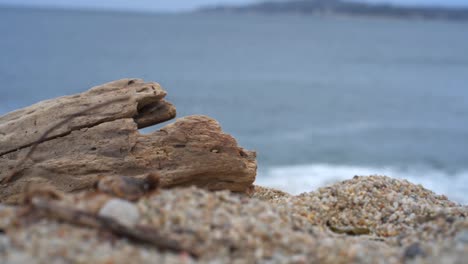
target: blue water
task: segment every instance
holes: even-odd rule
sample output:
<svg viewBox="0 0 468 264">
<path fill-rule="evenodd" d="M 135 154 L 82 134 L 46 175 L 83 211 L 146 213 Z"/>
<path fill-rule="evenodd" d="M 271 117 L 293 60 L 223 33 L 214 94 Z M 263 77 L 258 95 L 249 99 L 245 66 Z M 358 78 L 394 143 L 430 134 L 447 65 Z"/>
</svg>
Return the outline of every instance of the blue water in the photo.
<svg viewBox="0 0 468 264">
<path fill-rule="evenodd" d="M 360 18 L 316 17 L 288 15 L 243 15 L 185 14 L 173 15 L 17 9 L 0 9 L 0 114 L 52 97 L 81 92 L 94 85 L 126 77 L 137 77 L 159 82 L 169 92 L 168 99 L 177 106 L 178 115 L 203 114 L 216 118 L 227 132 L 235 136 L 243 147 L 258 150 L 259 168 L 258 183 L 294 192 L 311 191 L 319 186 L 359 174 L 381 174 L 408 179 L 463 203 L 468 203 L 468 24 L 450 22 Z"/>
</svg>

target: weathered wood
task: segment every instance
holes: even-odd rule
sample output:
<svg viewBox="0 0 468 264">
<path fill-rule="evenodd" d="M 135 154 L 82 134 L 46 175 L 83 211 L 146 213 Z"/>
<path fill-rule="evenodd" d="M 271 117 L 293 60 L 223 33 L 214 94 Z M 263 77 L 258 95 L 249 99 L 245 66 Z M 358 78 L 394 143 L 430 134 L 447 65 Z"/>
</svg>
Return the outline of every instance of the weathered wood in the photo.
<svg viewBox="0 0 468 264">
<path fill-rule="evenodd" d="M 142 177 L 114 176 L 110 176 L 104 177 L 100 179 L 96 186 L 98 191 L 112 196 L 131 201 L 136 201 L 145 196 L 148 196 L 155 192 L 159 186 L 160 175 L 151 173 Z"/>
<path fill-rule="evenodd" d="M 16 203 L 23 200 L 28 186 L 32 184 L 37 186 L 48 185 L 60 191 L 69 192 L 90 189 L 103 177 L 109 177 L 99 186 L 109 192 L 120 192 L 120 188 L 136 187 L 120 183 L 121 176 L 136 177 L 151 174 L 160 175 L 160 186 L 165 187 L 195 185 L 213 190 L 226 189 L 237 191 L 245 191 L 255 179 L 256 171 L 255 153 L 243 150 L 232 137 L 223 133 L 217 121 L 203 116 L 193 116 L 180 119 L 156 132 L 146 135 L 139 134 L 138 129 L 163 122 L 173 118 L 176 114 L 175 106 L 163 99 L 167 93 L 155 82 L 146 83 L 138 79 L 123 79 L 95 87 L 83 93 L 44 101 L 0 117 L 0 202 Z M 133 199 L 134 189 L 131 189 L 129 198 Z"/>
<path fill-rule="evenodd" d="M 53 138 L 39 144 L 32 155 L 18 168 L 18 160 L 22 160 L 27 155 L 30 146 L 0 156 L 0 180 L 8 176 L 13 169 L 18 171 L 14 177 L 7 182 L 0 185 L 0 202 L 14 203 L 22 200 L 25 186 L 32 183 L 52 185 L 61 191 L 70 192 L 92 188 L 99 179 L 105 176 L 136 176 L 148 173 L 157 173 L 161 176 L 160 183 L 162 187 L 195 185 L 213 190 L 226 189 L 234 191 L 244 191 L 255 181 L 256 169 L 255 153 L 240 148 L 234 138 L 224 133 L 216 121 L 204 116 L 191 116 L 179 119 L 157 131 L 147 135 L 140 134 L 136 123 L 133 118 L 125 118 L 107 122 L 73 131 L 66 135 Z"/>
<path fill-rule="evenodd" d="M 175 106 L 163 100 L 166 94 L 159 84 L 152 82 L 146 83 L 139 79 L 123 79 L 92 88 L 84 93 L 62 97 L 40 102 L 31 106 L 15 111 L 0 117 L 0 155 L 30 146 L 40 139 L 44 141 L 69 134 L 73 131 L 98 125 L 102 123 L 125 118 L 136 118 L 139 128 L 162 122 L 171 119 L 175 116 Z M 65 120 L 70 120 L 49 133 L 46 138 L 41 139 L 42 135 L 55 124 L 63 122 Z M 80 112 L 81 116 L 73 116 Z"/>
<path fill-rule="evenodd" d="M 173 118 L 176 116 L 176 110 L 175 106 L 165 100 L 161 100 L 151 104 L 149 104 L 140 109 L 134 119 L 138 126 L 138 128 L 143 128 L 164 122 Z"/>
</svg>

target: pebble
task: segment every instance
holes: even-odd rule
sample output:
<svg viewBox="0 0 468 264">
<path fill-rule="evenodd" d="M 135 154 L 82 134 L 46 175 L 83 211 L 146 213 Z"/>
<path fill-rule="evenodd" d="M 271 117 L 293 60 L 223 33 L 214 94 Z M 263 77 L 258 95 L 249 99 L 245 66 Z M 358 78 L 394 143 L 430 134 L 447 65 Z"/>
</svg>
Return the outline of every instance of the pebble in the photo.
<svg viewBox="0 0 468 264">
<path fill-rule="evenodd" d="M 463 244 L 468 245 L 468 230 L 462 230 L 462 231 L 458 233 L 455 237 L 455 240 L 458 242 Z"/>
<path fill-rule="evenodd" d="M 99 216 L 103 216 L 112 218 L 116 220 L 122 224 L 129 226 L 134 226 L 138 222 L 140 215 L 137 207 L 132 203 L 122 199 L 110 199 L 107 203 L 103 205 L 98 214 Z"/>
<path fill-rule="evenodd" d="M 415 258 L 419 256 L 423 256 L 425 255 L 424 251 L 419 243 L 413 243 L 413 244 L 407 247 L 404 252 L 404 257 L 407 259 L 411 259 Z"/>
</svg>

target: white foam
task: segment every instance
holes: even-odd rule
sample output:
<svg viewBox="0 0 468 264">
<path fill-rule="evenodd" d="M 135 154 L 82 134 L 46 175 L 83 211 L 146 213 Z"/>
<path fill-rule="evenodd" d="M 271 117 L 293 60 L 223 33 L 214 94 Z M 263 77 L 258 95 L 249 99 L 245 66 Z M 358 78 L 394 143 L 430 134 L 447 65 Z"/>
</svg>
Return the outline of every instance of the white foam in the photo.
<svg viewBox="0 0 468 264">
<path fill-rule="evenodd" d="M 364 176 L 371 175 L 384 175 L 401 179 L 405 179 L 416 184 L 420 184 L 426 188 L 433 191 L 438 194 L 443 194 L 452 200 L 464 204 L 468 204 L 468 170 L 450 173 L 439 170 L 423 168 L 414 168 L 406 169 L 387 167 L 370 167 L 341 165 L 319 164 L 273 167 L 262 170 L 259 170 L 256 183 L 263 186 L 275 188 L 294 194 L 313 191 L 320 187 L 326 186 L 339 181 L 350 179 L 356 175 Z"/>
</svg>

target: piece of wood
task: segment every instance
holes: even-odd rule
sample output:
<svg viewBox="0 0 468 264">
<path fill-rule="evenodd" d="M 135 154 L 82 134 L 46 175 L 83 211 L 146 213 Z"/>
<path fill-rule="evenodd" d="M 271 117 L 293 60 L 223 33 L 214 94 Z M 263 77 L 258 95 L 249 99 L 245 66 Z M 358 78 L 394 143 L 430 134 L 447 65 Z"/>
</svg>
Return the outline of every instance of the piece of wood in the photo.
<svg viewBox="0 0 468 264">
<path fill-rule="evenodd" d="M 137 124 L 139 129 L 154 125 L 154 124 L 158 124 L 171 119 L 176 116 L 176 107 L 169 102 L 165 100 L 161 100 L 151 104 L 149 104 L 140 109 L 134 119 Z"/>
<path fill-rule="evenodd" d="M 110 176 L 104 177 L 100 179 L 96 186 L 98 191 L 109 195 L 115 197 L 132 201 L 136 201 L 145 196 L 148 196 L 155 192 L 159 186 L 160 175 L 154 173 L 150 173 L 141 177 L 115 176 Z"/>
<path fill-rule="evenodd" d="M 0 180 L 5 178 L 14 170 L 18 171 L 12 178 L 0 185 L 0 202 L 15 203 L 22 200 L 25 187 L 29 184 L 44 184 L 51 185 L 61 191 L 68 192 L 91 189 L 99 179 L 105 176 L 136 176 L 151 173 L 159 173 L 161 187 L 187 186 L 194 185 L 213 190 L 225 189 L 242 192 L 251 186 L 256 177 L 256 154 L 239 147 L 235 139 L 222 131 L 217 121 L 205 116 L 190 116 L 179 119 L 155 132 L 145 135 L 139 133 L 138 126 L 133 118 L 125 118 L 103 123 L 92 127 L 75 130 L 66 135 L 50 139 L 39 144 L 30 157 L 18 168 L 18 161 L 23 160 L 31 147 L 27 147 L 0 156 Z"/>
<path fill-rule="evenodd" d="M 12 112 L 0 117 L 0 156 L 32 145 L 40 139 L 44 141 L 67 135 L 74 131 L 95 126 L 105 122 L 126 118 L 136 118 L 140 128 L 156 124 L 171 119 L 175 116 L 175 107 L 166 101 L 162 100 L 166 94 L 159 84 L 152 82 L 147 83 L 139 79 L 123 79 L 94 87 L 83 93 L 43 101 L 28 107 Z M 41 138 L 50 127 L 63 123 L 48 134 L 46 138 Z"/>
<path fill-rule="evenodd" d="M 163 122 L 173 118 L 176 114 L 175 106 L 163 99 L 167 93 L 155 82 L 146 83 L 138 79 L 123 79 L 95 87 L 83 93 L 44 101 L 0 117 L 0 202 L 17 203 L 23 200 L 28 186 L 50 186 L 64 192 L 71 192 L 92 189 L 98 181 L 104 177 L 116 177 L 116 181 L 106 181 L 113 184 L 108 191 L 119 191 L 130 186 L 119 184 L 118 176 L 138 177 L 142 175 L 155 174 L 160 175 L 160 186 L 165 187 L 196 185 L 213 190 L 226 189 L 243 192 L 252 185 L 256 174 L 256 154 L 240 148 L 234 138 L 224 133 L 216 121 L 205 116 L 193 116 L 180 119 L 158 131 L 147 135 L 139 134 L 138 129 Z"/>
<path fill-rule="evenodd" d="M 31 200 L 30 205 L 33 213 L 42 217 L 58 220 L 71 224 L 94 228 L 103 231 L 108 231 L 117 236 L 127 238 L 136 242 L 148 244 L 157 248 L 160 250 L 165 250 L 180 253 L 186 252 L 196 258 L 199 255 L 194 250 L 185 248 L 178 242 L 162 235 L 154 228 L 146 226 L 127 226 L 112 218 L 93 214 L 88 212 L 72 208 L 69 206 L 62 205 L 52 200 L 48 200 L 36 197 Z"/>
</svg>

